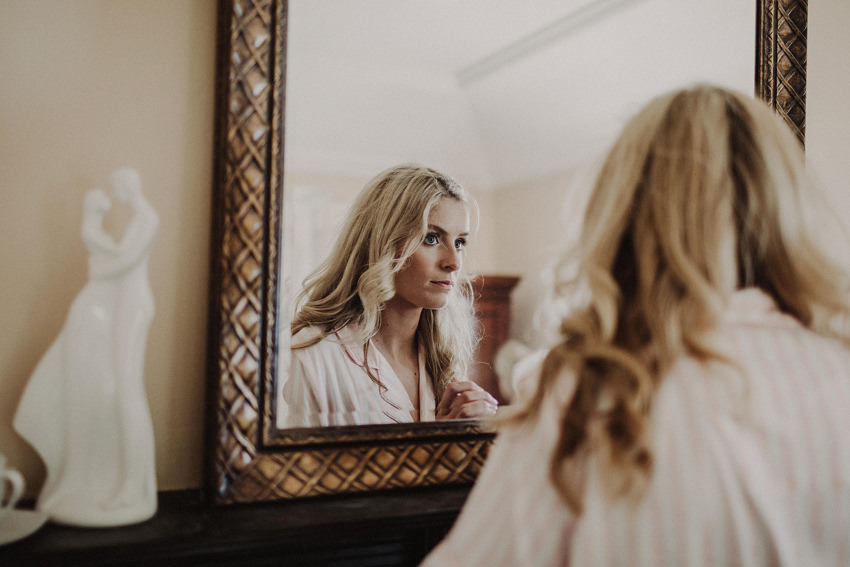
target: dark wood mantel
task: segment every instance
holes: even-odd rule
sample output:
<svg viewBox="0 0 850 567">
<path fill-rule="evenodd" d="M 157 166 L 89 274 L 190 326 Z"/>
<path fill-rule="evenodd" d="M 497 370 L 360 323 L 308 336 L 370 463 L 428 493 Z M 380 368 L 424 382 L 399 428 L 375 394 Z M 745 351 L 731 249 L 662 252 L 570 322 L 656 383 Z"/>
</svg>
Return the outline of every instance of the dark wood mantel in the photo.
<svg viewBox="0 0 850 567">
<path fill-rule="evenodd" d="M 469 485 L 297 500 L 262 504 L 215 506 L 202 502 L 200 491 L 161 492 L 158 512 L 153 519 L 135 526 L 103 529 L 73 528 L 49 523 L 38 532 L 22 540 L 0 547 L 0 565 L 5 567 L 96 566 L 265 566 L 338 566 L 354 567 L 362 565 L 416 566 L 451 527 L 468 493 Z"/>
</svg>

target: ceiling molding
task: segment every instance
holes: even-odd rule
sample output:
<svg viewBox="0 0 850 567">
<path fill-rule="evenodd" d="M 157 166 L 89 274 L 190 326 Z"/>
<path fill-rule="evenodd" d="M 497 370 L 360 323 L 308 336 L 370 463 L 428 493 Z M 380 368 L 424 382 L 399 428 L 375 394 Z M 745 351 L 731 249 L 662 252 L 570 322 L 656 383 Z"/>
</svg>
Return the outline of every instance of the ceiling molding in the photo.
<svg viewBox="0 0 850 567">
<path fill-rule="evenodd" d="M 619 11 L 628 5 L 637 3 L 643 0 L 593 0 L 587 4 L 499 49 L 458 70 L 456 74 L 458 84 L 462 87 L 469 85 L 537 51 Z"/>
</svg>

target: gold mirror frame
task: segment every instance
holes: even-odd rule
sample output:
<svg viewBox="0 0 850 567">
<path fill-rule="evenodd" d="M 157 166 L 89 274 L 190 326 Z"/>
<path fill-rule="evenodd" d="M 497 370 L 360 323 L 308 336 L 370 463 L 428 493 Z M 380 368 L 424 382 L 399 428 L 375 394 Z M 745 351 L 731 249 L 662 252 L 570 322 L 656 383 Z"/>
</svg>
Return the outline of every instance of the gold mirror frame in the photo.
<svg viewBox="0 0 850 567">
<path fill-rule="evenodd" d="M 473 423 L 434 423 L 411 426 L 368 426 L 286 431 L 276 429 L 273 418 L 276 365 L 277 280 L 282 188 L 285 60 L 287 0 L 219 0 L 219 12 L 213 231 L 210 289 L 208 359 L 208 442 L 205 486 L 212 501 L 219 504 L 265 501 L 420 486 L 473 483 L 483 463 L 493 435 Z M 807 0 L 757 0 L 755 93 L 779 111 L 803 141 L 805 128 Z"/>
</svg>

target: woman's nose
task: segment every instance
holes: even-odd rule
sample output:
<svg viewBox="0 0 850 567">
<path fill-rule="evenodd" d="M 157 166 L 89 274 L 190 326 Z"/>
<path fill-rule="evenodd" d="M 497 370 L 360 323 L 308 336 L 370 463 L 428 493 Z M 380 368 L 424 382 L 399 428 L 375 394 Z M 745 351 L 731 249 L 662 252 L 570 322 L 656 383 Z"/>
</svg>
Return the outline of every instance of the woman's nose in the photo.
<svg viewBox="0 0 850 567">
<path fill-rule="evenodd" d="M 451 272 L 458 271 L 461 264 L 461 260 L 460 251 L 453 246 L 447 247 L 442 259 L 441 266 L 444 271 Z"/>
</svg>

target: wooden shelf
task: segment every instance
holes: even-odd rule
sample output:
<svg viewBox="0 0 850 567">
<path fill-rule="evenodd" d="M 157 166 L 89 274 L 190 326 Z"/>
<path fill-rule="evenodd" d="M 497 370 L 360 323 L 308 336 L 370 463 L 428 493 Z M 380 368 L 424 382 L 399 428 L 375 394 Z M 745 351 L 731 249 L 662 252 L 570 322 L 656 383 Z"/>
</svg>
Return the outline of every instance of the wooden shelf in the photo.
<svg viewBox="0 0 850 567">
<path fill-rule="evenodd" d="M 195 565 L 213 566 L 242 565 L 262 566 L 267 565 L 343 565 L 351 567 L 371 565 L 415 566 L 448 532 L 467 496 L 469 485 L 374 493 L 366 495 L 326 497 L 250 505 L 214 506 L 203 502 L 199 490 L 160 493 L 158 514 L 150 520 L 134 526 L 101 529 L 73 528 L 50 523 L 28 538 L 0 547 L 0 563 L 3 567 L 78 565 L 92 566 Z"/>
</svg>

